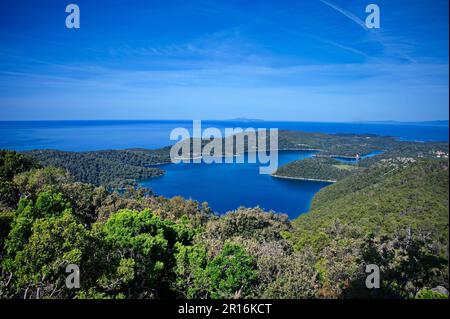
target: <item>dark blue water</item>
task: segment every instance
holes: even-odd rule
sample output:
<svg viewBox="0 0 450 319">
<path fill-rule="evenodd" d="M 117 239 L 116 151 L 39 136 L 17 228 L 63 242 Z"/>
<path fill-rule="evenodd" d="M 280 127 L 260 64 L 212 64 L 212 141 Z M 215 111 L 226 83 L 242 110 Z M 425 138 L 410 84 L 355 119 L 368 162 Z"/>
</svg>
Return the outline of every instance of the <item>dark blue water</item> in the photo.
<svg viewBox="0 0 450 319">
<path fill-rule="evenodd" d="M 207 164 L 203 163 L 195 164 L 170 164 L 160 167 L 167 171 L 165 175 L 141 183 L 142 186 L 152 188 L 155 193 L 170 197 L 178 195 L 200 201 L 206 201 L 217 212 L 224 213 L 242 206 L 250 207 L 259 206 L 265 209 L 288 214 L 292 218 L 296 218 L 299 214 L 307 211 L 314 194 L 329 183 L 294 180 L 276 178 L 269 175 L 259 175 L 259 164 L 252 164 L 246 162 L 242 164 Z M 314 152 L 290 151 L 281 151 L 279 155 L 279 164 L 282 165 L 291 161 L 303 159 L 312 156 Z"/>
<path fill-rule="evenodd" d="M 358 160 L 353 158 L 339 157 L 335 157 L 333 158 L 344 163 L 349 164 L 354 164 L 358 163 Z M 360 159 L 369 158 L 383 153 L 383 151 L 374 151 L 372 152 L 364 155 L 360 157 Z"/>
<path fill-rule="evenodd" d="M 53 121 L 19 122 L 0 122 L 0 148 L 23 150 L 46 148 L 73 151 L 81 151 L 107 149 L 121 149 L 137 147 L 150 148 L 159 148 L 173 143 L 169 138 L 170 131 L 177 127 L 192 128 L 192 121 Z M 210 127 L 216 127 L 222 130 L 226 127 L 235 127 L 274 128 L 294 130 L 300 130 L 308 132 L 339 133 L 367 133 L 394 136 L 400 139 L 418 141 L 449 141 L 448 126 L 377 124 L 345 123 L 284 122 L 256 122 L 234 121 L 203 121 L 203 128 Z"/>
<path fill-rule="evenodd" d="M 259 174 L 259 164 L 245 164 L 170 164 L 162 167 L 167 171 L 167 175 L 142 183 L 146 186 L 153 188 L 155 193 L 169 197 L 179 195 L 201 201 L 207 201 L 214 210 L 222 213 L 243 206 L 253 207 L 259 205 L 265 209 L 286 213 L 292 218 L 308 210 L 312 196 L 328 183 L 279 179 L 266 175 Z M 147 148 L 157 148 L 173 144 L 169 137 L 171 130 L 177 127 L 183 127 L 191 131 L 192 122 L 188 121 L 65 121 L 45 122 L 0 122 L 0 148 L 20 150 L 41 149 L 55 149 L 71 151 L 81 151 L 111 149 L 121 149 L 138 147 Z M 377 124 L 343 123 L 277 122 L 215 121 L 203 121 L 203 128 L 216 127 L 223 131 L 226 127 L 233 128 L 237 127 L 272 128 L 329 133 L 367 133 L 394 136 L 403 140 L 426 141 L 449 141 L 448 126 Z M 312 156 L 312 152 L 279 152 L 279 164 Z"/>
</svg>

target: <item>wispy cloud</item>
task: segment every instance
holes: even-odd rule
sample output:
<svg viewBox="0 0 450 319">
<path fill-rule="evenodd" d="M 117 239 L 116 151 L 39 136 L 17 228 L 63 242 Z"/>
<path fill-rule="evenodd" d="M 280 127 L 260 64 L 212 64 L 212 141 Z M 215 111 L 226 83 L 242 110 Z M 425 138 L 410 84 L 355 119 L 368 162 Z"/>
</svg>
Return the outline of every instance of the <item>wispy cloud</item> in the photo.
<svg viewBox="0 0 450 319">
<path fill-rule="evenodd" d="M 318 0 L 331 8 L 332 8 L 352 21 L 363 29 L 368 32 L 368 38 L 379 43 L 379 44 L 383 46 L 385 54 L 400 57 L 400 58 L 412 63 L 417 63 L 417 60 L 413 58 L 406 52 L 405 48 L 411 46 L 405 46 L 401 38 L 395 37 L 395 41 L 391 41 L 393 37 L 385 35 L 387 33 L 380 30 L 368 29 L 364 21 L 357 16 L 351 12 L 338 6 L 335 4 L 325 0 Z"/>
<path fill-rule="evenodd" d="M 441 113 L 448 94 L 448 49 L 444 48 L 445 40 L 441 40 L 442 19 L 429 26 L 436 33 L 431 37 L 411 20 L 399 18 L 399 10 L 383 13 L 382 29 L 368 29 L 364 22 L 364 4 L 353 7 L 348 1 L 328 0 L 267 3 L 263 1 L 258 4 L 220 0 L 205 0 L 182 6 L 187 10 L 180 10 L 178 3 L 166 2 L 162 9 L 146 7 L 145 18 L 140 4 L 126 5 L 129 11 L 112 7 L 106 16 L 122 15 L 124 23 L 106 28 L 85 14 L 84 27 L 76 32 L 55 31 L 53 24 L 36 29 L 28 28 L 25 34 L 13 24 L 10 29 L 11 35 L 0 35 L 3 41 L 0 45 L 0 115 L 16 112 L 20 116 L 18 109 L 35 108 L 36 112 L 21 112 L 33 117 L 50 104 L 51 114 L 77 114 L 80 108 L 91 115 L 101 105 L 106 114 L 126 114 L 140 108 L 144 117 L 158 117 L 163 110 L 170 117 L 210 114 L 224 117 L 225 110 L 244 111 L 250 117 L 302 117 L 302 112 L 333 117 L 345 117 L 352 113 L 375 112 L 378 119 L 383 111 L 388 117 L 395 108 L 399 115 L 410 113 L 418 117 L 432 109 Z M 421 14 L 424 8 L 408 8 L 400 14 L 409 17 Z M 427 13 L 429 20 L 436 15 L 434 9 Z M 389 4 L 391 9 L 400 8 L 395 4 Z"/>
<path fill-rule="evenodd" d="M 348 18 L 354 22 L 358 25 L 365 30 L 369 30 L 365 24 L 365 22 L 358 17 L 352 13 L 328 1 L 323 0 L 319 0 L 323 3 L 337 11 Z"/>
<path fill-rule="evenodd" d="M 315 39 L 321 42 L 328 44 L 337 48 L 345 50 L 361 56 L 367 58 L 371 58 L 371 56 L 360 50 L 356 49 L 356 48 L 341 44 L 335 41 L 319 37 L 312 37 Z"/>
<path fill-rule="evenodd" d="M 89 65 L 80 66 L 76 74 L 67 71 L 65 67 L 55 68 L 49 74 L 44 66 L 25 71 L 0 71 L 0 82 L 3 89 L 9 86 L 41 88 L 46 91 L 53 88 L 64 88 L 70 91 L 77 91 L 77 88 L 88 88 L 94 90 L 109 90 L 132 91 L 136 92 L 165 87 L 211 87 L 222 88 L 229 87 L 252 88 L 287 87 L 317 88 L 335 86 L 351 86 L 375 91 L 388 89 L 387 83 L 394 87 L 406 87 L 437 86 L 448 85 L 448 64 L 403 64 L 388 62 L 382 63 L 320 64 L 302 64 L 279 67 L 267 64 L 263 65 L 259 64 L 218 62 L 214 64 L 186 67 L 160 70 L 149 68 L 137 70 L 122 68 L 101 67 Z"/>
</svg>

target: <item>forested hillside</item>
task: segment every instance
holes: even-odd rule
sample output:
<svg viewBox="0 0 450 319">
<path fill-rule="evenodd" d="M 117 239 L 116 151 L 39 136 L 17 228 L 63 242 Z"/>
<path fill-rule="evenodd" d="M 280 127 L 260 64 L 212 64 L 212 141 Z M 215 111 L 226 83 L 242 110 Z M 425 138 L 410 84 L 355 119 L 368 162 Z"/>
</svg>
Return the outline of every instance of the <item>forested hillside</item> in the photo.
<svg viewBox="0 0 450 319">
<path fill-rule="evenodd" d="M 315 180 L 332 181 L 334 182 L 344 178 L 357 171 L 359 167 L 355 165 L 344 164 L 337 160 L 330 158 L 307 158 L 309 159 L 300 160 L 291 162 L 280 167 L 273 175 L 277 177 L 287 177 Z"/>
<path fill-rule="evenodd" d="M 80 182 L 62 168 L 42 167 L 26 155 L 3 150 L 0 154 L 0 298 L 303 298 L 449 298 L 445 294 L 435 291 L 437 286 L 448 288 L 448 161 L 416 158 L 401 158 L 385 160 L 357 172 L 322 190 L 314 200 L 311 211 L 291 223 L 286 216 L 253 208 L 241 208 L 221 216 L 215 215 L 207 205 L 177 197 L 170 199 L 155 196 L 148 190 L 131 188 L 127 191 L 113 192 L 104 187 Z M 365 287 L 365 266 L 376 263 L 381 269 L 382 287 L 374 291 Z M 80 289 L 70 289 L 65 284 L 67 264 L 80 266 Z"/>
<path fill-rule="evenodd" d="M 428 280 L 430 285 L 437 285 L 448 276 L 449 197 L 449 165 L 447 160 L 429 160 L 409 158 L 396 158 L 382 161 L 366 170 L 355 174 L 335 184 L 321 190 L 314 198 L 310 212 L 299 217 L 294 223 L 294 231 L 291 238 L 295 248 L 300 251 L 307 249 L 322 251 L 328 247 L 336 245 L 342 249 L 353 246 L 353 256 L 346 256 L 354 260 L 347 262 L 348 268 L 357 267 L 358 260 L 364 259 L 368 262 L 379 265 L 382 271 L 383 284 L 386 289 L 382 291 L 386 296 L 411 297 L 416 293 L 416 287 Z"/>
<path fill-rule="evenodd" d="M 330 155 L 356 157 L 356 154 L 363 155 L 377 151 L 389 149 L 398 143 L 393 137 L 389 137 L 367 134 L 335 134 L 315 133 L 296 131 L 279 131 L 279 149 L 317 149 L 321 155 Z"/>
<path fill-rule="evenodd" d="M 424 143 L 414 142 L 404 142 L 384 140 L 384 151 L 378 154 L 364 158 L 360 158 L 352 163 L 344 163 L 333 158 L 334 155 L 327 155 L 320 151 L 315 157 L 303 160 L 291 162 L 279 167 L 273 175 L 280 177 L 286 177 L 304 179 L 335 181 L 340 180 L 350 175 L 363 170 L 377 163 L 394 159 L 406 159 L 410 158 L 417 159 L 448 159 L 449 150 L 448 149 L 448 143 L 440 142 L 428 142 Z M 361 137 L 352 135 L 357 141 Z M 359 147 L 357 144 L 352 147 Z M 338 152 L 333 154 L 340 154 Z"/>
<path fill-rule="evenodd" d="M 111 188 L 121 188 L 135 185 L 137 180 L 142 180 L 161 175 L 165 172 L 157 167 L 149 167 L 152 165 L 164 163 L 170 163 L 169 151 L 167 147 L 162 149 L 154 150 L 133 149 L 127 150 L 112 150 L 89 152 L 68 152 L 52 150 L 35 150 L 24 153 L 31 156 L 44 166 L 54 166 L 64 168 L 79 181 L 93 184 L 98 186 L 102 185 Z"/>
</svg>

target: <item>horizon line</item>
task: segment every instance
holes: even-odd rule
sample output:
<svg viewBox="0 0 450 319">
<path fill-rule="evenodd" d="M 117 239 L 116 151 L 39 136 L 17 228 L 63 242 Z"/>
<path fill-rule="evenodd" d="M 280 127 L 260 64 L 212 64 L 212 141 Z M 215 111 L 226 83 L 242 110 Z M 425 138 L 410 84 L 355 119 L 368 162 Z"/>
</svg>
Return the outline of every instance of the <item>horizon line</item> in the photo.
<svg viewBox="0 0 450 319">
<path fill-rule="evenodd" d="M 285 122 L 308 123 L 341 123 L 370 124 L 407 123 L 421 123 L 444 122 L 449 122 L 449 119 L 421 120 L 363 120 L 347 121 L 305 120 L 279 120 L 243 118 L 233 118 L 229 119 L 201 119 L 201 121 L 218 121 L 241 122 Z M 129 122 L 133 121 L 135 122 L 158 121 L 192 121 L 199 120 L 195 118 L 187 119 L 179 119 L 173 118 L 175 119 L 36 119 L 38 120 L 30 119 L 12 119 L 0 120 L 0 123 L 5 122 L 88 122 L 101 121 L 106 122 L 111 121 L 124 122 L 128 121 Z"/>
</svg>

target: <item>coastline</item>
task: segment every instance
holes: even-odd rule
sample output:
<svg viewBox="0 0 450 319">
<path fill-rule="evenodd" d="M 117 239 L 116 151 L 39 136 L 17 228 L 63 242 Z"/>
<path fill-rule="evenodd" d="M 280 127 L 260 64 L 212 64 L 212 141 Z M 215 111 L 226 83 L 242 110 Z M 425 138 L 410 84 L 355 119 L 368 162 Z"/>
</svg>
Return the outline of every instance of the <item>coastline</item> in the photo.
<svg viewBox="0 0 450 319">
<path fill-rule="evenodd" d="M 149 167 L 156 166 L 167 165 L 173 163 L 170 161 L 166 162 L 162 162 L 151 164 L 147 164 L 143 167 Z"/>
<path fill-rule="evenodd" d="M 296 177 L 282 176 L 284 175 L 271 174 L 272 177 L 285 179 L 300 180 L 309 181 L 322 182 L 335 183 L 338 181 L 336 180 L 315 179 L 311 178 Z"/>
<path fill-rule="evenodd" d="M 357 160 L 358 158 L 358 157 L 354 156 L 336 155 L 330 155 L 314 154 L 313 157 L 322 158 L 337 158 L 348 159 Z"/>
</svg>

